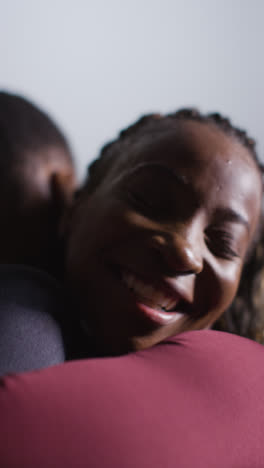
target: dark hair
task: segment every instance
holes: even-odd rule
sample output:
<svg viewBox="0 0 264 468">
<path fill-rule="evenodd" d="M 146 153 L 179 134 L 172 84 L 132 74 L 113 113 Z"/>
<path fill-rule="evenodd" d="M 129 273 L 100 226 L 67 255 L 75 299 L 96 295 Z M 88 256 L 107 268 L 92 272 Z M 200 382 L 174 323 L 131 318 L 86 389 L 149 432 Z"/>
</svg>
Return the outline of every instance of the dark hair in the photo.
<svg viewBox="0 0 264 468">
<path fill-rule="evenodd" d="M 121 131 L 117 139 L 105 145 L 102 149 L 97 159 L 90 164 L 85 182 L 81 191 L 92 193 L 102 181 L 115 162 L 124 156 L 129 148 L 143 138 L 171 130 L 181 121 L 194 121 L 215 126 L 227 135 L 234 138 L 247 149 L 262 176 L 264 172 L 264 168 L 257 155 L 255 141 L 244 131 L 234 126 L 229 119 L 222 116 L 218 113 L 201 114 L 196 108 L 179 109 L 177 112 L 165 115 L 157 114 L 151 114 L 143 116 L 136 122 L 127 128 Z M 237 295 L 230 307 L 215 324 L 213 328 L 238 334 L 264 343 L 264 308 L 263 304 L 264 296 L 264 236 L 261 225 L 243 270 Z"/>
<path fill-rule="evenodd" d="M 49 116 L 25 98 L 2 91 L 0 97 L 0 208 L 3 225 L 0 235 L 1 244 L 0 253 L 0 263 L 21 263 L 31 265 L 45 270 L 59 275 L 62 262 L 60 242 L 58 231 L 58 224 L 64 210 L 70 202 L 75 182 L 75 174 L 74 163 L 69 146 L 63 134 Z M 16 222 L 20 230 L 16 233 Z"/>
<path fill-rule="evenodd" d="M 102 149 L 97 159 L 92 162 L 88 168 L 88 173 L 83 188 L 91 192 L 97 187 L 104 178 L 108 171 L 114 164 L 114 162 L 121 159 L 129 148 L 143 138 L 149 136 L 150 138 L 157 134 L 171 130 L 176 127 L 179 122 L 184 121 L 194 121 L 206 124 L 214 125 L 226 134 L 237 139 L 241 144 L 247 148 L 262 175 L 264 169 L 257 156 L 254 139 L 250 138 L 245 131 L 235 127 L 231 124 L 230 120 L 222 116 L 218 113 L 202 114 L 196 109 L 191 108 L 189 109 L 181 109 L 174 113 L 165 115 L 157 114 L 150 114 L 142 117 L 132 125 L 120 132 L 118 138 L 105 145 Z"/>
<path fill-rule="evenodd" d="M 0 167 L 4 167 L 6 171 L 14 163 L 16 163 L 26 155 L 30 151 L 37 154 L 39 150 L 50 147 L 61 147 L 65 152 L 65 156 L 71 161 L 71 152 L 65 137 L 56 125 L 47 114 L 42 111 L 28 100 L 20 96 L 2 91 L 0 94 L 0 156 L 2 153 L 6 157 L 0 157 Z"/>
</svg>

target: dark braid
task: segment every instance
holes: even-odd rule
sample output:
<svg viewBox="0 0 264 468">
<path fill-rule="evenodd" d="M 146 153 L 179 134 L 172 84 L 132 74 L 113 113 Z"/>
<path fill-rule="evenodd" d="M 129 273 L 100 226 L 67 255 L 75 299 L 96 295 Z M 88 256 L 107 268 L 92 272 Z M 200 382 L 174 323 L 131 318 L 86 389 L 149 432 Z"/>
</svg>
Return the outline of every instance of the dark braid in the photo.
<svg viewBox="0 0 264 468">
<path fill-rule="evenodd" d="M 261 174 L 264 175 L 264 167 L 259 160 L 255 148 L 255 141 L 247 135 L 245 131 L 233 126 L 229 119 L 223 117 L 218 113 L 202 114 L 195 108 L 179 109 L 177 112 L 165 115 L 157 114 L 152 114 L 141 117 L 138 121 L 120 132 L 119 137 L 102 148 L 98 158 L 90 165 L 85 183 L 82 190 L 90 192 L 94 191 L 114 165 L 115 161 L 119 161 L 131 147 L 146 137 L 153 136 L 175 128 L 180 121 L 194 121 L 215 126 L 225 134 L 236 139 L 248 150 Z M 251 250 L 250 255 L 244 267 L 237 296 L 230 307 L 216 323 L 214 328 L 220 330 L 238 334 L 255 340 L 264 343 L 264 232 L 260 225 L 259 233 Z"/>
</svg>

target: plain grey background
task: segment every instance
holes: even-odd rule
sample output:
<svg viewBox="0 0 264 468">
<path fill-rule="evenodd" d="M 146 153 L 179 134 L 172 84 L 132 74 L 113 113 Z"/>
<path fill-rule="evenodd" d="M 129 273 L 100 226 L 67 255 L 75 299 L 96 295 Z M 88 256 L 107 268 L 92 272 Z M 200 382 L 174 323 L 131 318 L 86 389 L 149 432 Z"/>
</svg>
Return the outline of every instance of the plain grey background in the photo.
<svg viewBox="0 0 264 468">
<path fill-rule="evenodd" d="M 116 136 L 117 132 L 146 112 L 169 112 L 183 106 L 198 106 L 204 111 L 219 111 L 232 118 L 235 124 L 248 130 L 257 139 L 260 156 L 264 159 L 263 114 L 264 58 L 264 0 L 258 0 L 71 0 L 1 0 L 0 29 L 0 54 L 1 60 L 0 87 L 23 94 L 32 99 L 55 118 L 67 135 L 77 158 L 79 174 L 83 175 L 86 164 L 93 159 L 102 145 Z"/>
</svg>

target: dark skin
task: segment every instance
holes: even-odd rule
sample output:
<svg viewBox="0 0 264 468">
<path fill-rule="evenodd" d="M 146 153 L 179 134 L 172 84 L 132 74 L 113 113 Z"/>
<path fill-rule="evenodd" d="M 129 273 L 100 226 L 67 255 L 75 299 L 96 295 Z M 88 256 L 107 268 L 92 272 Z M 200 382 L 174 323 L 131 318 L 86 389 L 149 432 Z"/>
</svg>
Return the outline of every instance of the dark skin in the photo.
<svg viewBox="0 0 264 468">
<path fill-rule="evenodd" d="M 55 275 L 61 270 L 60 240 L 58 234 L 58 224 L 66 208 L 71 202 L 76 185 L 76 180 L 74 168 L 64 148 L 56 147 L 45 147 L 32 153 L 28 150 L 18 161 L 12 165 L 3 178 L 1 189 L 0 209 L 1 217 L 0 248 L 0 263 L 26 264 L 46 270 Z"/>
<path fill-rule="evenodd" d="M 141 144 L 131 147 L 129 154 L 115 163 L 100 186 L 90 195 L 83 195 L 74 208 L 68 231 L 66 254 L 66 280 L 79 302 L 82 322 L 96 341 L 100 354 L 111 355 L 148 348 L 169 337 L 185 331 L 209 328 L 231 303 L 236 293 L 246 255 L 254 237 L 260 214 L 262 186 L 260 174 L 247 149 L 238 141 L 212 125 L 196 122 L 186 121 L 178 124 L 175 130 L 160 134 L 154 138 L 146 138 Z"/>
</svg>

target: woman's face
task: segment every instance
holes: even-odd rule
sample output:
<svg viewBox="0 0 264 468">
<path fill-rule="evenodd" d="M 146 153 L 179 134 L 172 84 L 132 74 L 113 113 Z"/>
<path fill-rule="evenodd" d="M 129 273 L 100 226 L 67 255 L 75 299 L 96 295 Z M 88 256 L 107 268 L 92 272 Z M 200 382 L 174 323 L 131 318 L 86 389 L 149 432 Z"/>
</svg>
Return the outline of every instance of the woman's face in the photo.
<svg viewBox="0 0 264 468">
<path fill-rule="evenodd" d="M 261 179 L 256 166 L 247 149 L 233 138 L 213 126 L 195 122 L 182 122 L 175 130 L 148 140 L 134 148 L 117 163 L 92 195 L 84 195 L 74 209 L 69 230 L 66 255 L 66 273 L 69 286 L 78 300 L 83 320 L 103 352 L 111 354 L 147 348 L 171 336 L 184 331 L 208 328 L 229 306 L 236 293 L 246 253 L 254 235 L 259 218 L 261 199 Z"/>
</svg>

